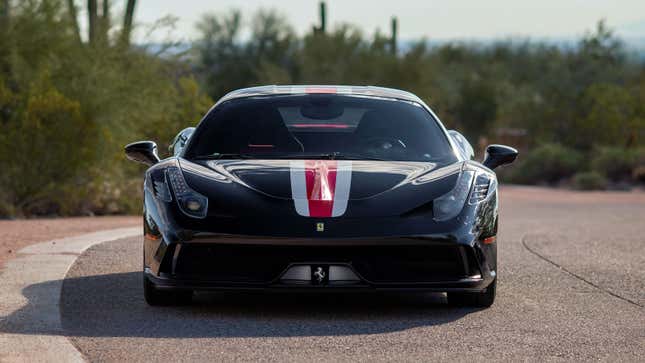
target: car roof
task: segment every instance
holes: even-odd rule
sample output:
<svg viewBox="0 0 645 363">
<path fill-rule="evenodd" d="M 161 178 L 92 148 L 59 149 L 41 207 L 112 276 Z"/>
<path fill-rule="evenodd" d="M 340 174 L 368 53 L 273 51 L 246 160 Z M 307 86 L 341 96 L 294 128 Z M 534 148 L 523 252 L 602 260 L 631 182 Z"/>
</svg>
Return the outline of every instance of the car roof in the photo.
<svg viewBox="0 0 645 363">
<path fill-rule="evenodd" d="M 269 85 L 239 89 L 231 92 L 219 99 L 215 106 L 219 104 L 233 99 L 249 97 L 275 95 L 315 94 L 328 94 L 355 95 L 373 97 L 394 98 L 423 104 L 423 101 L 415 95 L 409 92 L 401 90 L 389 88 L 372 86 L 357 86 L 335 85 Z"/>
</svg>

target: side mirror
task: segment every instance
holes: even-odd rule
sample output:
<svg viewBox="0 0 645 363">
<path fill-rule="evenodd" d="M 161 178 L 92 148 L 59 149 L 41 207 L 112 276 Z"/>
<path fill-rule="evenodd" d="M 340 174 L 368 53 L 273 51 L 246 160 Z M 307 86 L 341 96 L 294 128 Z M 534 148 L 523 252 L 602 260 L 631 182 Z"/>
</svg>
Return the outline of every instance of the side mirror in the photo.
<svg viewBox="0 0 645 363">
<path fill-rule="evenodd" d="M 126 155 L 128 159 L 148 165 L 152 165 L 158 163 L 160 159 L 157 153 L 157 146 L 155 142 L 151 141 L 139 141 L 126 145 L 125 150 Z"/>
<path fill-rule="evenodd" d="M 509 146 L 493 144 L 487 147 L 483 165 L 491 169 L 495 169 L 498 166 L 511 163 L 517 158 L 518 154 L 517 150 Z"/>
<path fill-rule="evenodd" d="M 189 127 L 179 132 L 175 137 L 169 146 L 169 150 L 174 156 L 178 156 L 183 150 L 186 146 L 195 129 L 194 127 Z"/>
<path fill-rule="evenodd" d="M 449 130 L 448 133 L 452 140 L 456 143 L 459 150 L 462 155 L 466 160 L 470 160 L 474 158 L 474 150 L 472 146 L 462 134 L 454 130 Z"/>
</svg>

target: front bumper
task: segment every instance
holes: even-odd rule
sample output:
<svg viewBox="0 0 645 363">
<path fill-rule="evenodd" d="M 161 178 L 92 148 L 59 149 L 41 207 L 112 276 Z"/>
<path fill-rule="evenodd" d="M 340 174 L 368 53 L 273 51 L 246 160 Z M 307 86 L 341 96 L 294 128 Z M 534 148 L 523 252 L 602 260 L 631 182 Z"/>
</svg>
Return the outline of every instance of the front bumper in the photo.
<svg viewBox="0 0 645 363">
<path fill-rule="evenodd" d="M 158 289 L 226 290 L 252 290 L 330 292 L 395 290 L 418 291 L 482 291 L 494 280 L 496 274 L 477 245 L 469 246 L 438 238 L 423 238 L 333 239 L 263 238 L 205 234 L 188 242 L 168 244 L 146 239 L 146 244 L 157 248 L 146 248 L 146 255 L 154 249 L 157 259 L 147 259 L 145 275 Z M 312 269 L 321 266 L 328 270 L 331 265 L 351 270 L 356 278 L 352 281 L 340 283 L 333 281 L 291 281 L 284 278 L 292 266 L 306 266 Z"/>
<path fill-rule="evenodd" d="M 305 286 L 301 285 L 271 284 L 266 285 L 233 283 L 211 282 L 196 280 L 187 280 L 156 276 L 146 269 L 145 275 L 148 280 L 153 283 L 156 289 L 165 290 L 180 290 L 219 291 L 261 291 L 290 293 L 294 292 L 303 293 L 333 293 L 401 291 L 406 292 L 478 292 L 484 290 L 494 279 L 472 278 L 467 278 L 457 281 L 450 281 L 421 284 L 379 285 L 361 284 L 341 286 L 327 286 L 315 285 Z"/>
</svg>

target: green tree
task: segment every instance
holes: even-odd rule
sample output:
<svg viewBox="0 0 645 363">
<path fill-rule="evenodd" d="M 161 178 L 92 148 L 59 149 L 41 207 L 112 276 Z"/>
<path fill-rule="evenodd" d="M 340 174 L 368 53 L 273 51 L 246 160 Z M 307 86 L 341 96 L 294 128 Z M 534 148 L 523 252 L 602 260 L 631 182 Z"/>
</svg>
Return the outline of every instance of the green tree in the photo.
<svg viewBox="0 0 645 363">
<path fill-rule="evenodd" d="M 471 140 L 476 140 L 476 136 L 488 134 L 497 116 L 497 104 L 495 91 L 487 80 L 475 80 L 468 81 L 462 86 L 461 93 L 461 99 L 456 107 L 456 115 L 465 134 Z"/>
<path fill-rule="evenodd" d="M 40 84 L 36 84 L 24 95 L 13 118 L 5 129 L 0 144 L 1 163 L 4 167 L 2 185 L 10 191 L 9 200 L 17 210 L 28 214 L 37 213 L 61 213 L 70 212 L 65 207 L 73 208 L 74 203 L 86 197 L 87 190 L 77 187 L 84 185 L 89 177 L 85 173 L 92 160 L 94 151 L 92 142 L 96 137 L 96 126 L 82 117 L 80 104 L 63 96 L 45 77 Z"/>
<path fill-rule="evenodd" d="M 139 210 L 141 167 L 126 161 L 122 149 L 126 143 L 143 138 L 156 138 L 163 145 L 181 128 L 195 124 L 212 104 L 199 88 L 191 75 L 189 64 L 171 56 L 157 57 L 142 48 L 122 47 L 113 42 L 97 43 L 91 47 L 81 44 L 69 15 L 69 2 L 50 0 L 35 0 L 17 3 L 12 9 L 8 33 L 0 33 L 0 63 L 6 71 L 0 72 L 0 125 L 4 126 L 0 138 L 0 215 L 111 213 Z M 108 15 L 104 7 L 101 13 Z"/>
<path fill-rule="evenodd" d="M 212 97 L 217 98 L 234 89 L 260 84 L 267 81 L 274 81 L 287 82 L 293 80 L 296 72 L 295 56 L 296 37 L 283 16 L 274 11 L 262 10 L 255 14 L 250 24 L 251 38 L 246 42 L 241 41 L 241 33 L 246 30 L 241 13 L 236 10 L 223 14 L 206 14 L 197 25 L 201 35 L 200 39 L 194 44 L 198 57 L 198 73 L 208 92 Z"/>
<path fill-rule="evenodd" d="M 592 84 L 583 94 L 581 103 L 585 114 L 575 120 L 573 124 L 578 131 L 569 135 L 570 143 L 581 149 L 588 150 L 595 145 L 608 145 L 627 146 L 630 142 L 630 136 L 638 133 L 638 129 L 643 130 L 642 115 L 639 115 L 639 100 L 624 87 L 612 84 Z"/>
</svg>

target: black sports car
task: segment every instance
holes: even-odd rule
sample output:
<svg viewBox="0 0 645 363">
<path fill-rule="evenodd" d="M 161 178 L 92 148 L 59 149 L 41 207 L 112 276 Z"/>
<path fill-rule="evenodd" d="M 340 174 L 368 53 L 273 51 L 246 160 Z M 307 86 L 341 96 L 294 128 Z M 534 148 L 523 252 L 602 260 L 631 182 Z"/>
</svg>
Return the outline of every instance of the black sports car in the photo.
<svg viewBox="0 0 645 363">
<path fill-rule="evenodd" d="M 154 141 L 140 141 L 125 146 L 128 158 L 151 165 L 144 177 L 144 294 L 149 305 L 187 302 L 195 289 L 248 289 L 322 291 L 370 291 L 382 289 L 447 292 L 449 302 L 462 305 L 490 306 L 495 298 L 496 274 L 496 237 L 498 221 L 497 180 L 492 168 L 514 161 L 518 151 L 502 145 L 489 145 L 483 163 L 473 161 L 473 148 L 459 132 L 446 130 L 431 109 L 412 93 L 379 87 L 311 86 L 264 86 L 233 91 L 218 101 L 196 128 L 182 130 L 171 144 L 172 157 L 159 161 Z"/>
</svg>

